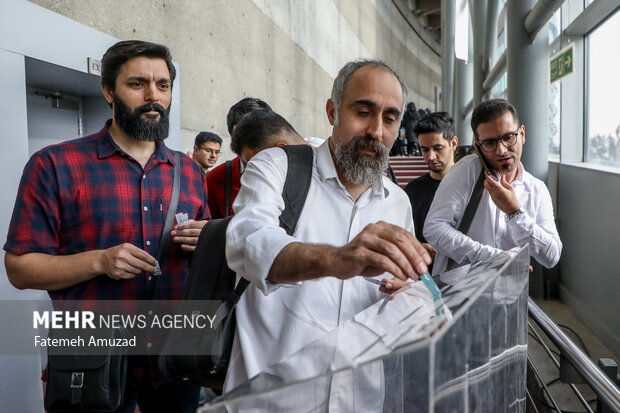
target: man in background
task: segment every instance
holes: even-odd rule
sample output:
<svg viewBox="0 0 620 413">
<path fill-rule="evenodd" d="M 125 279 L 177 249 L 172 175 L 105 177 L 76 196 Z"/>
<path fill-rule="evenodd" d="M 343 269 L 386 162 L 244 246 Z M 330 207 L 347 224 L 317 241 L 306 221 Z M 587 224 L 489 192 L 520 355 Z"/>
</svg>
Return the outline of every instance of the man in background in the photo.
<svg viewBox="0 0 620 413">
<path fill-rule="evenodd" d="M 286 145 L 309 145 L 282 116 L 272 111 L 256 110 L 244 115 L 233 130 L 232 138 L 239 156 L 240 164 L 245 167 L 253 156 L 264 149 Z M 226 172 L 224 164 L 224 169 L 212 172 L 207 179 L 208 185 L 216 187 L 208 190 L 226 194 L 226 176 L 223 180 L 224 187 L 219 186 L 222 180 L 221 174 Z M 214 203 L 212 213 L 213 217 L 222 217 L 226 208 Z M 238 191 L 233 192 L 232 170 L 229 184 L 231 197 L 229 205 L 231 208 Z"/>
<path fill-rule="evenodd" d="M 222 139 L 217 134 L 210 132 L 205 132 L 203 131 L 198 134 L 195 139 L 192 158 L 201 168 L 206 176 L 208 169 L 213 167 L 216 164 L 221 152 Z"/>
<path fill-rule="evenodd" d="M 407 156 L 419 155 L 419 142 L 417 137 L 414 131 L 414 127 L 419 118 L 420 117 L 416 111 L 416 107 L 414 102 L 409 102 L 406 107 L 405 112 L 402 117 L 401 127 L 405 129 Z"/>
<path fill-rule="evenodd" d="M 231 175 L 231 188 L 228 211 L 226 211 L 226 195 L 225 190 L 226 182 L 226 162 L 216 167 L 207 175 L 208 195 L 208 205 L 213 218 L 222 218 L 232 214 L 232 204 L 240 189 L 240 181 L 245 165 L 241 160 L 239 155 L 230 161 Z M 239 145 L 235 140 L 233 134 L 234 128 L 245 115 L 255 110 L 266 111 L 272 111 L 271 107 L 265 102 L 260 99 L 252 97 L 246 97 L 237 102 L 230 108 L 226 118 L 228 131 L 231 137 L 231 149 L 238 155 L 240 154 Z"/>
<path fill-rule="evenodd" d="M 253 111 L 244 116 L 234 129 L 233 134 L 233 140 L 237 143 L 241 162 L 245 165 L 259 152 L 265 149 L 273 147 L 280 147 L 286 145 L 309 145 L 295 130 L 291 124 L 280 115 L 272 111 Z"/>
<path fill-rule="evenodd" d="M 416 237 L 423 243 L 428 243 L 423 235 L 424 222 L 440 182 L 454 164 L 454 151 L 458 144 L 458 139 L 454 132 L 453 119 L 445 112 L 437 112 L 425 116 L 419 119 L 414 127 L 414 133 L 417 134 L 423 158 L 431 171 L 424 175 L 409 182 L 404 189 L 409 197 L 411 203 Z"/>
</svg>

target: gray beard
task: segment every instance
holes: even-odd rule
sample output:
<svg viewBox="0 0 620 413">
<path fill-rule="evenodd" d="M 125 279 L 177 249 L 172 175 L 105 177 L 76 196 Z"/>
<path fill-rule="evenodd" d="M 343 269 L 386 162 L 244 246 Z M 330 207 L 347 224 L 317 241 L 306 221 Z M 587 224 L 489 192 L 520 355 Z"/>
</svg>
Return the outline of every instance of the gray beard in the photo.
<svg viewBox="0 0 620 413">
<path fill-rule="evenodd" d="M 384 144 L 373 138 L 363 136 L 359 136 L 346 143 L 334 145 L 334 156 L 335 162 L 340 172 L 344 179 L 352 184 L 362 186 L 371 186 L 380 180 L 388 166 L 388 162 L 389 150 Z M 377 152 L 375 157 L 364 155 L 359 152 L 360 148 Z"/>
</svg>

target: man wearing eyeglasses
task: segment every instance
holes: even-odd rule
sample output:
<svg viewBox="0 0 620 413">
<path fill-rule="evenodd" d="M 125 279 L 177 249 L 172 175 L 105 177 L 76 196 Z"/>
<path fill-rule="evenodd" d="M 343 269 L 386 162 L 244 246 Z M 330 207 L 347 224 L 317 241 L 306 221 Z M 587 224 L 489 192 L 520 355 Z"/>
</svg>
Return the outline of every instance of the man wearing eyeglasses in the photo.
<svg viewBox="0 0 620 413">
<path fill-rule="evenodd" d="M 206 176 L 208 169 L 214 166 L 218 159 L 221 152 L 222 139 L 214 133 L 208 132 L 200 132 L 196 137 L 192 156 L 194 160 L 201 168 Z"/>
<path fill-rule="evenodd" d="M 465 157 L 453 166 L 439 187 L 429 211 L 424 228 L 424 237 L 438 249 L 432 273 L 436 274 L 451 268 L 485 259 L 504 251 L 530 243 L 530 255 L 542 265 L 548 268 L 553 267 L 559 261 L 562 245 L 555 225 L 551 197 L 544 183 L 526 172 L 520 160 L 525 140 L 525 127 L 520 125 L 517 110 L 504 99 L 493 99 L 480 103 L 473 111 L 471 123 L 479 155 L 473 154 Z M 480 175 L 484 173 L 482 194 L 467 233 L 461 233 L 458 229 Z M 487 166 L 484 170 L 481 159 L 485 161 Z"/>
</svg>

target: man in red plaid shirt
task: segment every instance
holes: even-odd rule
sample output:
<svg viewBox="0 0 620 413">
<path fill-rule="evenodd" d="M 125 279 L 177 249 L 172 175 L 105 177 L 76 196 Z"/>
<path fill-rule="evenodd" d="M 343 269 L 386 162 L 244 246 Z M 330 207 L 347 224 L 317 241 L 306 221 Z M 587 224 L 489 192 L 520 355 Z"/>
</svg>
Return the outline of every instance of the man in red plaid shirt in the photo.
<svg viewBox="0 0 620 413">
<path fill-rule="evenodd" d="M 168 119 L 171 101 L 171 91 L 176 73 L 167 47 L 142 41 L 122 41 L 109 48 L 102 60 L 102 91 L 113 110 L 113 116 L 99 133 L 45 148 L 33 155 L 24 169 L 5 247 L 5 263 L 9 279 L 15 287 L 47 290 L 51 298 L 57 300 L 145 300 L 148 279 L 156 270 L 158 246 L 172 190 L 174 161 L 173 152 L 162 142 L 168 135 Z M 188 274 L 190 253 L 194 250 L 201 228 L 209 217 L 206 185 L 199 168 L 191 158 L 181 154 L 181 180 L 178 213 L 187 213 L 189 221 L 173 229 L 154 298 L 162 300 L 180 300 L 185 278 Z M 182 382 L 163 379 L 146 357 L 133 357 L 131 361 L 129 404 L 124 411 L 134 411 L 137 402 L 143 412 L 166 411 L 175 412 L 196 411 L 199 388 Z"/>
</svg>

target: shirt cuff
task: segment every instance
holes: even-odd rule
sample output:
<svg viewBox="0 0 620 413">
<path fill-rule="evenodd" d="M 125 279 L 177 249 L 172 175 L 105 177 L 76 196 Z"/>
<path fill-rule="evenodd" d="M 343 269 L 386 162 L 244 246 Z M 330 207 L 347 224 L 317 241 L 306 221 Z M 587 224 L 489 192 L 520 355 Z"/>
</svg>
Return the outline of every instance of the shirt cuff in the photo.
<svg viewBox="0 0 620 413">
<path fill-rule="evenodd" d="M 524 210 L 524 212 L 513 217 L 512 219 L 508 220 L 506 225 L 510 230 L 510 234 L 512 235 L 513 241 L 517 243 L 517 245 L 522 245 L 521 241 L 528 239 L 532 233 L 532 230 L 535 223 L 534 219 L 528 214 L 527 210 Z"/>
<path fill-rule="evenodd" d="M 266 295 L 279 288 L 279 284 L 275 284 L 269 283 L 266 279 L 275 260 L 284 247 L 293 242 L 298 242 L 298 240 L 286 234 L 284 230 L 280 228 L 270 228 L 255 232 L 247 237 L 245 245 L 245 274 L 242 275 L 251 282 Z"/>
</svg>

